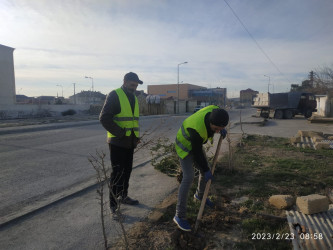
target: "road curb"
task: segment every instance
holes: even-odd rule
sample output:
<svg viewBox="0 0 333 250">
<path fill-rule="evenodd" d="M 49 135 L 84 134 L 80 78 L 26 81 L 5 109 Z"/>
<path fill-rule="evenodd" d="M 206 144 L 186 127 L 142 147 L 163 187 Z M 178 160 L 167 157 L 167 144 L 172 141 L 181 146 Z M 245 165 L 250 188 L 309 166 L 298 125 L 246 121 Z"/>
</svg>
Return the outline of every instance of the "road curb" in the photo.
<svg viewBox="0 0 333 250">
<path fill-rule="evenodd" d="M 31 205 L 24 207 L 22 210 L 16 211 L 10 214 L 0 218 L 0 230 L 5 227 L 25 217 L 35 214 L 35 213 L 44 209 L 59 202 L 66 200 L 80 194 L 80 193 L 85 192 L 97 186 L 98 184 L 95 177 L 91 177 L 77 185 L 74 185 L 62 192 L 56 193 L 38 201 Z"/>
<path fill-rule="evenodd" d="M 0 217 L 0 230 L 5 227 L 9 225 L 14 223 L 20 219 L 27 217 L 36 213 L 53 205 L 58 203 L 69 199 L 75 196 L 90 190 L 92 189 L 96 189 L 98 184 L 95 175 L 83 181 L 79 184 L 73 185 L 67 189 L 62 192 L 56 193 L 47 197 L 46 199 L 42 199 L 38 201 L 31 205 L 24 207 L 22 210 L 14 212 L 6 216 Z M 142 167 L 148 164 L 151 161 L 149 160 L 132 167 L 133 170 L 137 168 Z"/>
<path fill-rule="evenodd" d="M 97 118 L 97 120 L 93 120 L 85 121 L 87 120 L 82 120 L 67 122 L 52 123 L 46 124 L 38 124 L 28 125 L 16 126 L 0 128 L 0 135 L 5 135 L 10 134 L 21 133 L 32 132 L 49 130 L 54 129 L 60 129 L 70 127 L 77 127 L 96 124 L 100 124 L 100 122 Z M 140 119 L 143 120 L 150 118 L 158 119 L 159 118 L 164 118 L 172 115 L 155 115 L 153 116 L 141 116 Z"/>
<path fill-rule="evenodd" d="M 29 125 L 17 127 L 13 127 L 3 128 L 0 129 L 0 135 L 4 135 L 18 133 L 34 132 L 54 129 L 58 129 L 70 127 L 77 127 L 89 125 L 97 124 L 100 122 L 95 120 L 93 121 L 78 121 L 74 122 L 56 123 L 49 124 L 35 125 Z"/>
</svg>

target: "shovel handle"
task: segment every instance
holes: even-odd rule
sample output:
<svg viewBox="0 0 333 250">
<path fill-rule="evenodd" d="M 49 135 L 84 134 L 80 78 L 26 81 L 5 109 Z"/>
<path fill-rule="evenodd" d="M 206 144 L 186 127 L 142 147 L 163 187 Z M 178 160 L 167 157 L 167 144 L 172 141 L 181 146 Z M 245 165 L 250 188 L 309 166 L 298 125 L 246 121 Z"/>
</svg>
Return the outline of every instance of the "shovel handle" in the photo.
<svg viewBox="0 0 333 250">
<path fill-rule="evenodd" d="M 206 185 L 203 197 L 201 201 L 201 203 L 200 208 L 198 213 L 197 218 L 195 225 L 195 231 L 196 233 L 199 226 L 205 206 L 206 201 L 209 191 L 211 183 L 211 180 L 207 180 L 209 181 L 206 184 Z M 220 135 L 216 151 L 214 156 L 212 169 L 211 170 L 212 174 L 214 174 L 215 168 L 217 162 L 218 156 L 222 143 L 223 138 L 222 135 Z"/>
</svg>

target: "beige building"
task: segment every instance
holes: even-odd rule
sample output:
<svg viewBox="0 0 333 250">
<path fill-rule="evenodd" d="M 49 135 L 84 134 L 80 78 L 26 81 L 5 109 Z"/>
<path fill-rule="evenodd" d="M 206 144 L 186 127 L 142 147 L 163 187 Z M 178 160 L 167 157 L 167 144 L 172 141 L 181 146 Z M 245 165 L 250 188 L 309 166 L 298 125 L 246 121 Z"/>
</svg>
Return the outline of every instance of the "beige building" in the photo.
<svg viewBox="0 0 333 250">
<path fill-rule="evenodd" d="M 240 100 L 241 104 L 243 104 L 252 105 L 252 101 L 255 96 L 260 92 L 256 91 L 255 91 L 249 88 L 245 90 L 241 90 L 240 93 Z"/>
<path fill-rule="evenodd" d="M 157 95 L 161 97 L 163 99 L 171 98 L 172 97 L 176 99 L 178 98 L 178 84 L 167 84 L 163 85 L 148 85 L 147 87 L 148 95 Z M 189 94 L 190 90 L 197 90 L 205 88 L 205 87 L 189 84 L 185 83 L 187 84 L 182 83 L 184 84 L 179 84 L 179 99 L 181 100 L 185 100 L 189 99 Z"/>
<path fill-rule="evenodd" d="M 0 95 L 0 106 L 7 105 L 14 105 L 16 100 L 15 82 L 14 65 L 13 54 L 14 48 L 8 47 L 0 44 L 0 90 L 1 88 Z"/>
</svg>

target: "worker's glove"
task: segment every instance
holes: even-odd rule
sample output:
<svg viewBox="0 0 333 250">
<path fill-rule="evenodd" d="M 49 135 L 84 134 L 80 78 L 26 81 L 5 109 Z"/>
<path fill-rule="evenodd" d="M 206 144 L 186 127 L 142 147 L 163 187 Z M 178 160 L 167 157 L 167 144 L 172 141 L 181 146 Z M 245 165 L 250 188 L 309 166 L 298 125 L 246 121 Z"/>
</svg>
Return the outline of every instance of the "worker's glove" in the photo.
<svg viewBox="0 0 333 250">
<path fill-rule="evenodd" d="M 227 134 L 227 130 L 226 129 L 222 129 L 220 132 L 220 135 L 221 133 L 223 140 L 225 138 Z"/>
<path fill-rule="evenodd" d="M 205 181 L 208 182 L 209 180 L 213 180 L 213 176 L 211 170 L 207 170 L 209 171 L 204 172 Z"/>
</svg>

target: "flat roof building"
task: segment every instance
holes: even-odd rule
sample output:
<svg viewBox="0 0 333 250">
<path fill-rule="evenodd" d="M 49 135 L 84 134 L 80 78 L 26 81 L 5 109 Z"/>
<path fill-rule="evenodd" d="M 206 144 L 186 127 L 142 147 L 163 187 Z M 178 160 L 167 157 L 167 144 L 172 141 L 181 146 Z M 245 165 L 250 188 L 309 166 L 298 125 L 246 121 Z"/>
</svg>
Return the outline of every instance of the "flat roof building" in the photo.
<svg viewBox="0 0 333 250">
<path fill-rule="evenodd" d="M 13 48 L 6 46 L 0 44 L 0 90 L 1 88 L 0 95 L 0 105 L 11 105 L 15 104 L 16 100 L 15 82 L 14 65 L 13 54 L 14 48 Z"/>
<path fill-rule="evenodd" d="M 159 98 L 165 99 L 173 97 L 173 98 L 177 99 L 178 97 L 178 86 L 179 88 L 179 99 L 182 100 L 188 99 L 190 98 L 189 94 L 190 90 L 201 89 L 205 87 L 194 85 L 186 83 L 181 83 L 183 84 L 174 84 L 154 85 L 148 85 L 147 87 L 148 95 L 157 95 L 161 97 Z"/>
<path fill-rule="evenodd" d="M 179 88 L 179 100 L 184 101 L 190 100 L 195 101 L 199 104 L 203 104 L 206 105 L 211 104 L 222 105 L 224 106 L 226 102 L 226 88 L 211 88 L 207 89 L 206 87 L 185 83 L 180 84 L 175 84 L 153 85 L 147 85 L 148 95 L 156 95 L 163 99 L 167 99 L 172 98 L 177 101 L 178 97 L 178 86 Z"/>
</svg>

